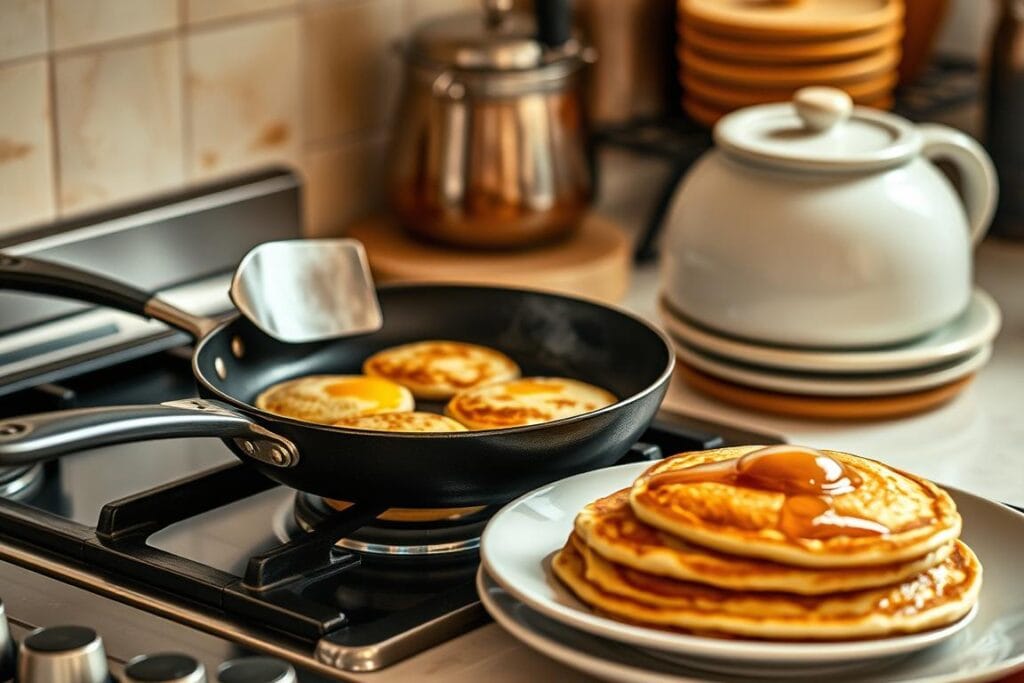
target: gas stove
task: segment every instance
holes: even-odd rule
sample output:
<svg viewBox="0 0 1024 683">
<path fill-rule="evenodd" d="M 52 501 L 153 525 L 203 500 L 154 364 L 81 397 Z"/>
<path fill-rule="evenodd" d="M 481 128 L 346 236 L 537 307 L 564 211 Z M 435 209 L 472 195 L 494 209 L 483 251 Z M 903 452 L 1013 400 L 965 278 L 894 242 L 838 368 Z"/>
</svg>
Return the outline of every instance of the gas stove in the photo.
<svg viewBox="0 0 1024 683">
<path fill-rule="evenodd" d="M 181 439 L 120 445 L 87 451 L 44 465 L 0 470 L 0 679 L 4 663 L 5 619 L 13 639 L 21 641 L 22 666 L 52 672 L 36 680 L 61 680 L 55 672 L 93 663 L 123 680 L 200 680 L 200 664 L 211 681 L 224 666 L 223 680 L 331 681 L 381 669 L 487 622 L 474 590 L 480 534 L 497 506 L 435 510 L 389 510 L 331 500 L 279 486 L 238 461 L 218 439 Z M 26 323 L 0 334 L 0 418 L 37 411 L 108 404 L 161 402 L 195 395 L 188 353 L 180 337 L 154 323 L 131 322 L 114 312 L 44 299 L 19 308 L 2 297 L 0 311 L 19 310 Z M 227 311 L 226 280 L 236 261 L 255 241 L 296 235 L 299 223 L 298 185 L 287 173 L 271 173 L 114 217 L 107 216 L 4 248 L 25 253 L 59 248 L 68 262 L 95 267 L 104 242 L 120 231 L 120 244 L 135 245 L 134 259 L 123 251 L 108 265 L 174 257 L 180 270 L 166 282 L 142 282 L 205 312 Z M 775 439 L 663 414 L 622 461 L 654 460 L 668 453 Z M 182 233 L 210 223 L 210 210 L 219 216 L 218 254 Z M 157 652 L 176 655 L 132 661 Z"/>
</svg>

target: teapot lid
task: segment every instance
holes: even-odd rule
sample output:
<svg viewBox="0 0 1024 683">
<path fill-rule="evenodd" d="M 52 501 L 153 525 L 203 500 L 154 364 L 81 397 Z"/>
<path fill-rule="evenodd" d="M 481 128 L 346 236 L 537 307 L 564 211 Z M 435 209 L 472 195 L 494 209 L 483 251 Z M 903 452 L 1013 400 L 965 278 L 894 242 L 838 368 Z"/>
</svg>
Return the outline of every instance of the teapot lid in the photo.
<svg viewBox="0 0 1024 683">
<path fill-rule="evenodd" d="M 512 10 L 512 0 L 485 0 L 484 5 L 485 11 L 464 13 L 440 17 L 421 25 L 413 32 L 409 45 L 410 54 L 415 58 L 444 67 L 453 67 L 469 70 L 507 71 L 533 69 L 562 59 L 575 57 L 579 46 L 574 40 L 557 49 L 549 48 L 538 39 L 538 27 L 532 15 Z"/>
<path fill-rule="evenodd" d="M 714 138 L 717 145 L 733 155 L 748 160 L 798 170 L 821 171 L 858 171 L 879 169 L 901 164 L 921 151 L 921 135 L 912 123 L 894 114 L 865 107 L 854 107 L 849 96 L 841 90 L 827 87 L 813 86 L 796 91 L 792 102 L 758 105 L 738 110 L 723 117 L 714 127 Z"/>
</svg>

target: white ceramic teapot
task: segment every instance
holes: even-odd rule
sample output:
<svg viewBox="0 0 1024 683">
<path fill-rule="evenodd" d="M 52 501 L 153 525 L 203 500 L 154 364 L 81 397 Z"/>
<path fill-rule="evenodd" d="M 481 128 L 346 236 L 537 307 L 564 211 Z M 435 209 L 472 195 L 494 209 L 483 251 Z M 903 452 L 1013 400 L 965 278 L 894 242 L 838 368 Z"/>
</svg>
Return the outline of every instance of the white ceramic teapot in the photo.
<svg viewBox="0 0 1024 683">
<path fill-rule="evenodd" d="M 991 160 L 977 142 L 955 129 L 934 124 L 916 125 L 894 114 L 853 106 L 845 92 L 816 86 L 797 92 L 793 102 L 748 107 L 723 117 L 713 130 L 716 147 L 696 163 L 679 187 L 669 214 L 662 275 L 663 295 L 668 305 L 684 316 L 717 332 L 773 344 L 814 347 L 865 347 L 899 343 L 943 326 L 966 308 L 972 287 L 972 248 L 988 228 L 997 199 L 997 183 Z M 948 160 L 959 174 L 962 198 L 932 161 Z"/>
</svg>

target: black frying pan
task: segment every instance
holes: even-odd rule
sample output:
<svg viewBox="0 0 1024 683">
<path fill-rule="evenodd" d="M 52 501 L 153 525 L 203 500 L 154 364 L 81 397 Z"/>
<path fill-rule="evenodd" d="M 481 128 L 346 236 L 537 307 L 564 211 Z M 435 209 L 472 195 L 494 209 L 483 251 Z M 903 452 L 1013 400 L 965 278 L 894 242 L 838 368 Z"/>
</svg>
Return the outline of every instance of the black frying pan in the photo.
<svg viewBox="0 0 1024 683">
<path fill-rule="evenodd" d="M 0 256 L 0 287 L 77 298 L 153 317 L 193 335 L 197 340 L 192 366 L 201 398 L 163 404 L 70 410 L 14 418 L 0 425 L 0 467 L 36 462 L 89 447 L 147 439 L 192 436 L 219 436 L 239 458 L 286 486 L 337 499 L 406 507 L 440 507 L 498 503 L 554 479 L 612 463 L 624 453 L 649 425 L 665 393 L 675 357 L 662 333 L 625 312 L 578 299 L 544 293 L 488 287 L 433 285 L 395 285 L 378 289 L 385 326 L 372 334 L 313 344 L 287 344 L 268 337 L 241 316 L 219 323 L 187 314 L 145 292 L 101 276 L 20 257 Z M 617 404 L 579 416 L 518 428 L 450 433 L 390 433 L 330 427 L 274 415 L 251 405 L 258 393 L 274 383 L 308 374 L 359 373 L 364 359 L 382 348 L 413 341 L 438 338 L 473 342 L 501 350 L 519 362 L 525 375 L 569 376 L 603 387 L 622 398 Z"/>
</svg>

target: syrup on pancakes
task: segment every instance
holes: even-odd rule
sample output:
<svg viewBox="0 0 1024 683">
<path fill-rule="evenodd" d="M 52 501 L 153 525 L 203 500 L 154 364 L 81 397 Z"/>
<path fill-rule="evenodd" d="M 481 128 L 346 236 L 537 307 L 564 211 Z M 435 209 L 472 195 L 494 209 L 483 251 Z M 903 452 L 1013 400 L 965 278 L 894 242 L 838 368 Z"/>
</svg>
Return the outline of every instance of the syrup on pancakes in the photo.
<svg viewBox="0 0 1024 683">
<path fill-rule="evenodd" d="M 785 494 L 786 498 L 781 509 L 778 529 L 790 538 L 825 539 L 840 536 L 878 536 L 890 533 L 890 528 L 872 520 L 839 514 L 834 507 L 834 496 L 851 492 L 863 483 L 860 476 L 841 462 L 822 452 L 804 447 L 783 445 L 769 447 L 750 452 L 742 457 L 654 474 L 648 482 L 648 489 L 655 489 L 674 484 L 720 483 Z"/>
</svg>

